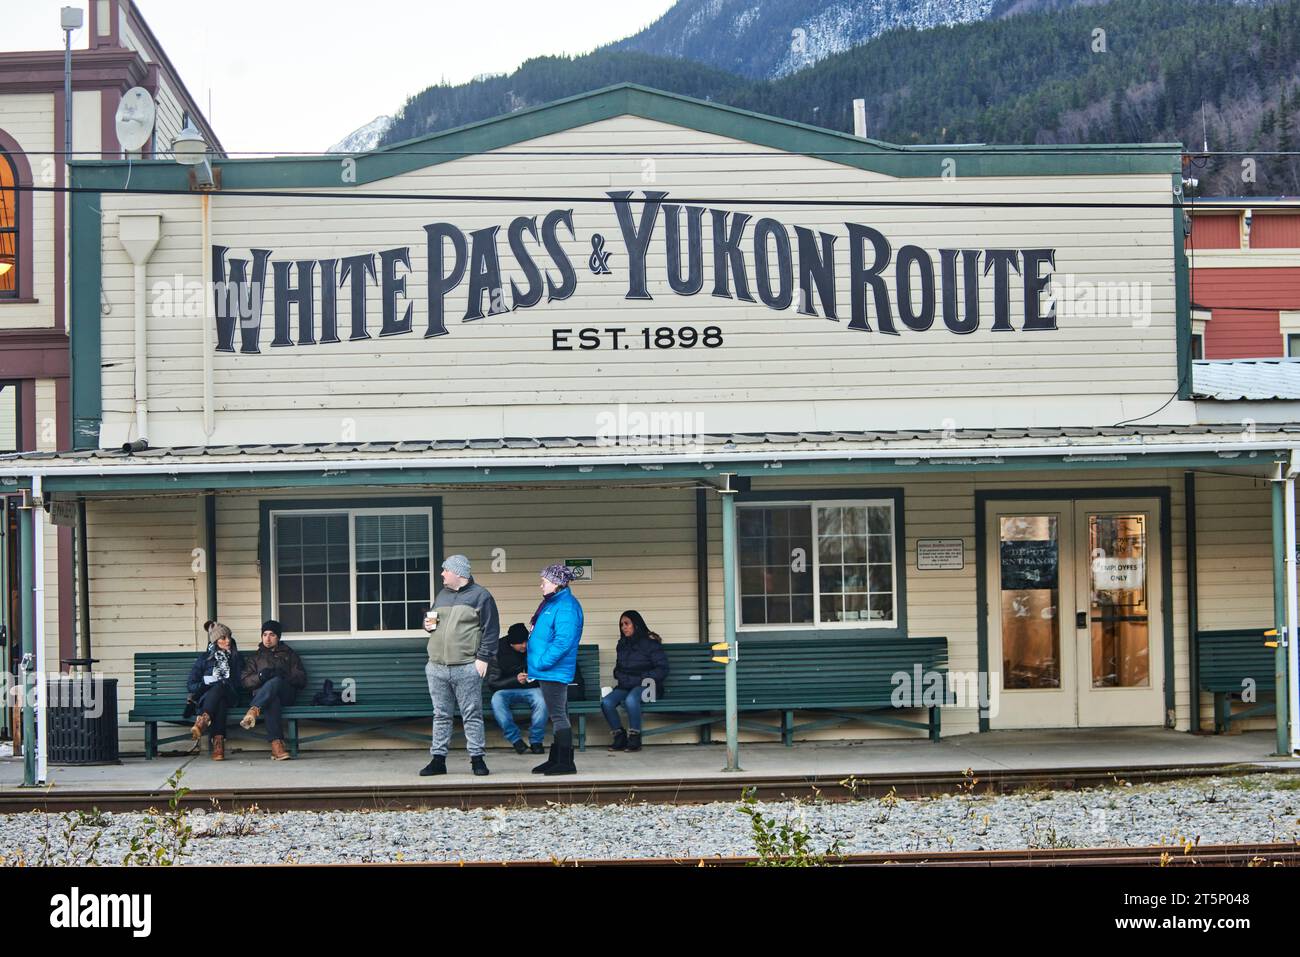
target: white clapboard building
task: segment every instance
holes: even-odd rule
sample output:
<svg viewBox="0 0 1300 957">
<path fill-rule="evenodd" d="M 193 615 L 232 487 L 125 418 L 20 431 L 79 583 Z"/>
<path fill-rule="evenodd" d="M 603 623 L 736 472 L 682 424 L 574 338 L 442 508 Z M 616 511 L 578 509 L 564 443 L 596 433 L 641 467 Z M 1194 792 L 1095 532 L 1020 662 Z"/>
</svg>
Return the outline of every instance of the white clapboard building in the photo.
<svg viewBox="0 0 1300 957">
<path fill-rule="evenodd" d="M 1126 726 L 1210 731 L 1218 723 L 1206 649 L 1230 632 L 1247 667 L 1240 695 L 1218 699 L 1254 727 L 1272 727 L 1276 654 L 1266 632 L 1284 622 L 1286 507 L 1300 393 L 1265 369 L 1193 363 L 1179 146 L 900 147 L 633 86 L 618 86 L 356 156 L 216 161 L 213 190 L 175 161 L 74 163 L 72 209 L 72 453 L 27 453 L 0 464 L 16 505 L 85 503 L 87 580 L 78 644 L 119 680 L 122 746 L 139 751 L 144 727 L 131 719 L 138 656 L 204 648 L 204 620 L 222 619 L 248 649 L 266 618 L 279 618 L 295 648 L 419 649 L 420 621 L 444 555 L 465 552 L 508 623 L 527 620 L 537 604 L 538 570 L 559 559 L 583 566 L 576 590 L 608 686 L 620 612 L 637 608 L 670 645 L 739 642 L 743 709 L 747 653 L 803 641 L 829 681 L 858 650 L 941 638 L 948 672 L 942 735 L 1000 729 Z M 852 721 L 852 700 L 813 710 L 819 671 L 805 667 L 776 718 L 748 712 L 741 737 L 761 739 L 765 722 L 793 739 L 925 734 L 915 727 Z M 392 746 L 391 731 L 332 737 L 333 747 Z M 915 698 L 878 716 L 925 723 L 926 703 Z M 648 711 L 648 728 L 681 720 Z M 662 740 L 695 741 L 686 724 Z M 393 728 L 421 734 L 423 717 Z"/>
</svg>

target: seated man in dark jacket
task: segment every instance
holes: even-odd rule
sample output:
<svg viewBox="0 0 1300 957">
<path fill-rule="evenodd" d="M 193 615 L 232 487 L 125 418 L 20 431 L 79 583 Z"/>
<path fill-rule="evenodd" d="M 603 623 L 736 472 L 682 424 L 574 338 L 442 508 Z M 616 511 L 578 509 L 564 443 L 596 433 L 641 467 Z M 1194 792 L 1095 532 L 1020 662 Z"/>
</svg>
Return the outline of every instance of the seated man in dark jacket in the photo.
<svg viewBox="0 0 1300 957">
<path fill-rule="evenodd" d="M 307 677 L 300 658 L 288 645 L 281 641 L 282 627 L 277 620 L 269 620 L 263 624 L 262 640 L 255 652 L 245 659 L 242 680 L 243 687 L 253 692 L 251 705 L 239 725 L 246 730 L 251 730 L 259 717 L 265 716 L 273 760 L 286 760 L 290 757 L 283 739 L 281 713 L 284 706 L 292 704 L 297 692 L 307 685 Z"/>
<path fill-rule="evenodd" d="M 522 622 L 512 625 L 498 648 L 496 656 L 489 665 L 487 683 L 492 692 L 491 704 L 494 716 L 504 735 L 520 755 L 530 750 L 536 755 L 544 752 L 543 742 L 548 714 L 539 683 L 527 680 L 527 651 L 528 629 Z M 530 746 L 526 747 L 512 714 L 512 704 L 525 701 L 531 709 Z"/>
</svg>

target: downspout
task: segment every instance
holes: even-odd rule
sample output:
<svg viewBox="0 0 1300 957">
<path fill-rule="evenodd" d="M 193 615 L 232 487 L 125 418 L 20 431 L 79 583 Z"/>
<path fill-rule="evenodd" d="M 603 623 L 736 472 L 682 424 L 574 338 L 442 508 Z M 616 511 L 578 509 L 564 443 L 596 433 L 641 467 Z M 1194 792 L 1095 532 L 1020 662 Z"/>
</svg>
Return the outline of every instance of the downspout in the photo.
<svg viewBox="0 0 1300 957">
<path fill-rule="evenodd" d="M 1289 742 L 1288 697 L 1285 692 L 1287 667 L 1286 577 L 1285 536 L 1285 465 L 1279 462 L 1276 466 L 1272 484 L 1272 522 L 1274 617 L 1277 639 L 1275 647 L 1274 671 L 1274 681 L 1276 704 L 1276 753 L 1280 755 L 1288 754 L 1287 747 Z"/>
<path fill-rule="evenodd" d="M 1285 692 L 1288 703 L 1286 710 L 1289 733 L 1288 753 L 1300 752 L 1300 663 L 1300 595 L 1297 581 L 1296 552 L 1297 536 L 1296 515 L 1295 479 L 1300 467 L 1300 452 L 1293 449 L 1288 469 L 1286 487 L 1287 558 L 1287 634 L 1286 649 L 1287 659 Z M 1276 696 L 1281 700 L 1282 690 L 1280 685 Z M 1279 706 L 1279 724 L 1281 724 L 1281 710 Z"/>
<path fill-rule="evenodd" d="M 35 641 L 36 667 L 38 680 L 37 701 L 37 784 L 44 786 L 47 780 L 48 724 L 47 676 L 48 672 L 45 627 L 44 505 L 43 494 L 39 477 L 33 477 L 32 492 L 32 515 L 34 583 L 33 608 Z"/>
<path fill-rule="evenodd" d="M 1189 644 L 1189 681 L 1191 706 L 1189 733 L 1199 733 L 1201 708 L 1199 684 L 1198 596 L 1196 507 L 1195 500 L 1195 473 L 1189 469 L 1184 476 L 1185 531 L 1187 580 L 1187 613 Z"/>
<path fill-rule="evenodd" d="M 148 441 L 147 326 L 146 297 L 147 265 L 160 239 L 161 215 L 124 215 L 119 218 L 119 241 L 134 265 L 134 363 L 135 367 L 134 396 L 137 441 Z"/>
<path fill-rule="evenodd" d="M 725 473 L 721 474 L 726 484 L 718 490 L 722 505 L 722 531 L 724 594 L 725 666 L 725 704 L 727 765 L 721 770 L 731 772 L 743 770 L 739 764 L 738 723 L 738 689 L 736 672 L 738 657 L 735 598 L 737 550 L 735 528 L 735 489 L 732 484 L 734 473 Z"/>
<path fill-rule="evenodd" d="M 30 681 L 35 665 L 35 652 L 33 594 L 32 588 L 34 571 L 33 530 L 34 508 L 30 494 L 26 494 L 19 510 L 20 542 L 20 572 L 19 576 L 22 655 L 20 665 L 22 692 L 22 734 L 23 740 L 24 786 L 36 786 L 36 765 L 34 743 L 36 739 L 36 722 Z"/>
</svg>

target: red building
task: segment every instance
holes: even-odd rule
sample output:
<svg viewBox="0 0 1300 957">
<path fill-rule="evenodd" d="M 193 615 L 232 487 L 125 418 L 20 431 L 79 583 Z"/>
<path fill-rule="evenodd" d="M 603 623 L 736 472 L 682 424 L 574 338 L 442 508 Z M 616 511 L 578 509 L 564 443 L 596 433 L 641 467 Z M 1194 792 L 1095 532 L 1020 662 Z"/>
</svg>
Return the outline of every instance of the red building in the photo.
<svg viewBox="0 0 1300 957">
<path fill-rule="evenodd" d="M 1199 359 L 1227 359 L 1281 357 L 1300 358 L 1300 198 L 1275 198 L 1198 199 L 1191 206 L 1191 231 L 1186 243 L 1190 268 L 1193 309 L 1193 356 Z"/>
</svg>

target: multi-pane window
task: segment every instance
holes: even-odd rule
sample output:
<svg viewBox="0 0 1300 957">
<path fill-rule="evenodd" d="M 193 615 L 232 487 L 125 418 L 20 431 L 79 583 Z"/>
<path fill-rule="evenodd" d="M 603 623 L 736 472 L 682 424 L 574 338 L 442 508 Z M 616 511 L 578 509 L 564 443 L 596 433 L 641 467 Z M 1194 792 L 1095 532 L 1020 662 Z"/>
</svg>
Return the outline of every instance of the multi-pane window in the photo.
<svg viewBox="0 0 1300 957">
<path fill-rule="evenodd" d="M 737 506 L 740 584 L 740 626 L 750 628 L 802 626 L 890 627 L 897 626 L 897 574 L 893 501 L 872 500 L 750 505 Z"/>
<path fill-rule="evenodd" d="M 1300 334 L 1287 334 L 1287 357 L 1294 358 L 1300 358 Z"/>
<path fill-rule="evenodd" d="M 0 297 L 16 298 L 18 291 L 18 246 L 19 242 L 18 199 L 16 168 L 8 155 L 0 150 Z"/>
<path fill-rule="evenodd" d="M 357 601 L 358 629 L 362 631 L 390 631 L 407 630 L 420 627 L 430 599 L 430 544 L 428 516 L 421 514 L 357 515 L 355 523 L 356 537 Z"/>
<path fill-rule="evenodd" d="M 432 593 L 432 512 L 431 508 L 321 511 L 272 511 L 270 518 L 272 541 L 272 605 L 286 633 L 325 634 L 391 634 L 419 630 Z"/>
<path fill-rule="evenodd" d="M 811 513 L 807 505 L 765 507 L 740 507 L 737 514 L 740 538 L 741 624 L 796 624 L 812 622 L 814 605 L 813 564 L 809 556 L 811 549 Z"/>
</svg>

